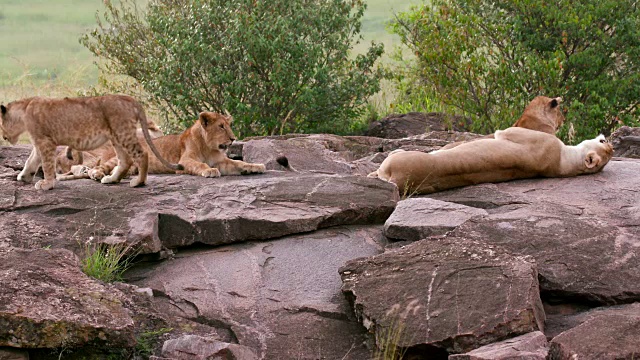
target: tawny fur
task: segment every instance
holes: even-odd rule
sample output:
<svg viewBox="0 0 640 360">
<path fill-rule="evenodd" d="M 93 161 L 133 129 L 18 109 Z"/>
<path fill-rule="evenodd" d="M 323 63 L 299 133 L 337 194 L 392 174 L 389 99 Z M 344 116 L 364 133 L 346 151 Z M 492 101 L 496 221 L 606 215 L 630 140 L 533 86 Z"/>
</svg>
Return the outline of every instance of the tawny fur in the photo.
<svg viewBox="0 0 640 360">
<path fill-rule="evenodd" d="M 47 190 L 55 187 L 56 175 L 56 147 L 62 144 L 81 151 L 96 149 L 111 140 L 118 157 L 118 164 L 112 175 L 103 178 L 102 183 L 117 183 L 124 177 L 133 163 L 138 164 L 139 176 L 130 182 L 131 186 L 143 186 L 147 179 L 148 156 L 136 139 L 136 124 L 139 122 L 146 139 L 150 142 L 147 126 L 147 119 L 142 107 L 133 97 L 122 95 L 105 95 L 107 96 L 56 99 L 35 97 L 19 100 L 0 107 L 1 112 L 0 125 L 4 138 L 12 144 L 16 144 L 20 135 L 28 131 L 34 147 L 23 169 L 18 176 L 19 181 L 30 182 L 38 168 L 42 165 L 44 178 L 36 183 L 36 189 Z M 181 168 L 180 166 L 171 164 L 162 159 L 168 167 Z M 152 152 L 157 153 L 155 148 L 151 146 Z"/>
<path fill-rule="evenodd" d="M 519 127 L 539 131 L 550 134 L 555 134 L 564 122 L 565 118 L 559 106 L 562 101 L 562 97 L 551 98 L 543 96 L 537 96 L 526 107 L 522 115 L 511 127 Z M 445 145 L 439 150 L 445 150 L 453 148 L 465 142 L 463 140 Z M 493 138 L 495 134 L 490 134 L 478 139 L 489 138 Z"/>
<path fill-rule="evenodd" d="M 415 151 L 402 151 L 392 154 L 384 160 L 379 169 L 368 175 L 394 183 L 398 186 L 400 193 L 426 194 L 458 187 L 482 183 L 492 183 L 524 178 L 541 177 L 565 177 L 598 172 L 607 164 L 613 155 L 613 146 L 601 135 L 592 140 L 587 140 L 576 146 L 566 146 L 553 135 L 542 132 L 515 127 L 497 131 L 494 139 L 482 139 L 462 144 L 452 149 L 429 154 Z"/>
<path fill-rule="evenodd" d="M 172 173 L 185 174 L 207 177 L 218 177 L 222 175 L 242 175 L 254 173 L 262 173 L 266 170 L 264 164 L 254 164 L 227 158 L 226 151 L 235 139 L 231 126 L 232 117 L 214 112 L 202 112 L 195 124 L 180 134 L 163 136 L 153 140 L 161 155 L 170 161 L 179 163 L 184 167 L 184 171 L 177 171 L 168 168 L 151 157 L 149 163 L 149 173 L 158 174 Z M 98 178 L 110 172 L 114 164 L 114 159 L 107 159 L 107 161 L 88 172 L 92 178 Z"/>
</svg>

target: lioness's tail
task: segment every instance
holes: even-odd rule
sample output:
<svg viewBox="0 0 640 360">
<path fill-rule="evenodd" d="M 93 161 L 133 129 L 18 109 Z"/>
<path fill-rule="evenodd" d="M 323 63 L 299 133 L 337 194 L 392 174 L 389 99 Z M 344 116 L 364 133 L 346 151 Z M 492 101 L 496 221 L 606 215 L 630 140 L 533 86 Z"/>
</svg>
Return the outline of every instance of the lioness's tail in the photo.
<svg viewBox="0 0 640 360">
<path fill-rule="evenodd" d="M 183 166 L 179 164 L 172 164 L 165 159 L 164 159 L 155 146 L 150 136 L 148 124 L 145 112 L 140 105 L 138 109 L 137 117 L 140 122 L 143 135 L 149 147 L 159 161 L 166 167 L 173 170 L 184 170 Z"/>
</svg>

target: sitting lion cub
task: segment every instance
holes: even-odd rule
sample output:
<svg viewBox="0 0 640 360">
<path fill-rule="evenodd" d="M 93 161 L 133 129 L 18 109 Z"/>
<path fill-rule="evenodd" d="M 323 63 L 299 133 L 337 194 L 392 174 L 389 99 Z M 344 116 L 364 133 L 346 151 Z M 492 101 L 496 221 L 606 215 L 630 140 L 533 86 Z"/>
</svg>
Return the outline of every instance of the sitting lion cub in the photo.
<svg viewBox="0 0 640 360">
<path fill-rule="evenodd" d="M 368 177 L 376 177 L 393 183 L 398 186 L 400 193 L 411 193 L 426 194 L 453 188 L 481 183 L 496 182 L 535 177 L 566 177 L 600 172 L 613 156 L 613 146 L 601 135 L 592 140 L 586 140 L 576 146 L 566 146 L 553 135 L 523 128 L 513 127 L 495 132 L 495 139 L 482 139 L 462 144 L 452 149 L 429 154 L 416 151 L 401 151 L 390 154 L 382 163 L 377 171 L 371 173 Z"/>
<path fill-rule="evenodd" d="M 184 171 L 176 171 L 165 166 L 154 158 L 149 158 L 149 173 L 159 174 L 168 173 L 188 174 L 206 177 L 218 177 L 222 175 L 242 175 L 254 173 L 265 173 L 265 166 L 261 164 L 254 164 L 228 158 L 225 152 L 235 139 L 231 126 L 232 117 L 214 112 L 201 112 L 195 124 L 180 134 L 162 136 L 152 140 L 162 156 L 170 161 L 179 163 L 184 167 Z M 97 180 L 109 173 L 115 164 L 112 153 L 102 157 L 102 163 L 88 172 L 90 177 Z"/>
<path fill-rule="evenodd" d="M 117 154 L 118 161 L 113 174 L 102 179 L 102 183 L 117 183 L 125 176 L 133 163 L 137 164 L 140 175 L 129 183 L 132 187 L 144 185 L 147 177 L 148 155 L 140 145 L 136 136 L 136 123 L 139 122 L 146 139 L 150 143 L 146 116 L 141 105 L 133 97 L 122 95 L 108 95 L 104 96 L 56 99 L 35 97 L 14 101 L 5 106 L 1 105 L 0 127 L 4 138 L 12 144 L 16 144 L 21 133 L 28 132 L 34 147 L 23 169 L 18 176 L 18 181 L 30 182 L 41 164 L 45 178 L 36 183 L 35 189 L 48 190 L 54 187 L 56 179 L 56 145 L 66 145 L 78 150 L 91 150 L 99 147 L 110 140 Z M 181 169 L 181 165 L 171 164 L 160 158 L 168 168 Z M 152 151 L 159 156 L 155 147 L 149 146 Z"/>
</svg>

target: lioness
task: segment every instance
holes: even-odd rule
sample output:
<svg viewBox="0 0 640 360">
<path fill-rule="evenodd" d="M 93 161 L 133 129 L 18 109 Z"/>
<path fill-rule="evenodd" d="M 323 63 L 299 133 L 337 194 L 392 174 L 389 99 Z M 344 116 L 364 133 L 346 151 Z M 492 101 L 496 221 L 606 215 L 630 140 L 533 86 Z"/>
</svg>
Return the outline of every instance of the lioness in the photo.
<svg viewBox="0 0 640 360">
<path fill-rule="evenodd" d="M 141 105 L 132 97 L 123 95 L 107 95 L 94 97 L 56 99 L 35 97 L 15 101 L 1 107 L 0 126 L 4 139 L 15 145 L 20 135 L 27 130 L 34 147 L 23 169 L 18 176 L 19 181 L 30 182 L 37 169 L 42 165 L 45 178 L 35 184 L 36 189 L 47 190 L 53 188 L 56 180 L 55 161 L 57 145 L 66 145 L 81 151 L 95 149 L 110 140 L 118 157 L 118 163 L 112 175 L 102 178 L 102 183 L 117 183 L 126 175 L 133 162 L 137 164 L 140 175 L 129 184 L 133 187 L 143 185 L 147 179 L 148 157 L 136 138 L 136 122 L 139 121 L 147 142 L 152 143 L 148 134 L 146 115 Z M 167 167 L 177 169 L 182 166 L 171 164 L 161 158 Z M 157 150 L 152 144 L 150 149 L 159 157 Z"/>
<path fill-rule="evenodd" d="M 565 118 L 559 106 L 562 101 L 562 97 L 551 98 L 544 96 L 537 96 L 528 104 L 520 118 L 511 127 L 520 127 L 543 132 L 550 134 L 555 134 L 560 127 L 564 122 Z M 465 142 L 460 141 L 448 144 L 436 151 L 451 149 Z M 481 138 L 493 138 L 495 134 L 490 134 Z"/>
<path fill-rule="evenodd" d="M 168 173 L 183 173 L 206 177 L 218 177 L 222 175 L 240 175 L 265 172 L 265 166 L 261 164 L 254 164 L 228 158 L 225 152 L 235 139 L 231 126 L 232 117 L 214 112 L 201 112 L 195 123 L 181 134 L 163 136 L 152 140 L 154 144 L 162 155 L 170 161 L 178 162 L 184 167 L 183 171 L 176 171 L 153 159 L 149 163 L 149 173 L 159 174 Z M 103 158 L 103 163 L 89 171 L 89 176 L 94 179 L 98 179 L 110 172 L 114 164 L 114 159 Z"/>
<path fill-rule="evenodd" d="M 516 127 L 495 131 L 495 139 L 482 139 L 462 144 L 452 149 L 430 154 L 414 151 L 402 151 L 391 154 L 382 163 L 378 170 L 368 175 L 394 183 L 398 186 L 400 193 L 411 193 L 426 194 L 457 187 L 490 182 L 501 182 L 516 179 L 536 177 L 565 177 L 598 172 L 606 165 L 613 155 L 613 146 L 601 135 L 592 140 L 586 140 L 576 146 L 566 146 L 552 134 Z"/>
</svg>

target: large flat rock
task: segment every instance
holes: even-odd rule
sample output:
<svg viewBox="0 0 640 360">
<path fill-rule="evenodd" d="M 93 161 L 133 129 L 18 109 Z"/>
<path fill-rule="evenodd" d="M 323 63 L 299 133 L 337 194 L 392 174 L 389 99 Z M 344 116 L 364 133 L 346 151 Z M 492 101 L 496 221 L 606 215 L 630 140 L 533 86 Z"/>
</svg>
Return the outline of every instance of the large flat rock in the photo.
<svg viewBox="0 0 640 360">
<path fill-rule="evenodd" d="M 8 346 L 18 348 L 71 348 L 85 346 L 98 346 L 120 348 L 132 348 L 135 344 L 134 323 L 128 312 L 115 294 L 119 290 L 106 287 L 97 281 L 90 278 L 80 271 L 78 260 L 72 252 L 60 249 L 41 250 L 5 249 L 0 250 L 0 330 L 0 346 Z"/>
<path fill-rule="evenodd" d="M 394 185 L 361 176 L 282 172 L 274 171 L 267 174 L 248 176 L 233 176 L 211 179 L 182 175 L 151 175 L 145 188 L 129 188 L 126 183 L 108 186 L 89 180 L 58 182 L 57 187 L 50 191 L 36 191 L 32 185 L 15 181 L 21 161 L 28 155 L 28 147 L 18 148 L 0 148 L 2 152 L 11 151 L 4 164 L 0 158 L 0 168 L 5 169 L 0 175 L 0 209 L 3 225 L 0 229 L 0 246 L 14 246 L 26 248 L 37 248 L 47 246 L 71 248 L 91 237 L 117 242 L 141 243 L 143 252 L 156 252 L 164 248 L 174 248 L 198 243 L 216 245 L 249 240 L 262 240 L 344 224 L 382 224 L 394 209 L 398 195 Z M 8 161 L 14 162 L 19 159 L 17 164 L 8 167 Z"/>
<path fill-rule="evenodd" d="M 260 359 L 352 359 L 356 360 L 369 358 L 369 350 L 365 348 L 366 331 L 354 318 L 347 302 L 340 292 L 341 283 L 338 268 L 348 260 L 380 253 L 385 243 L 380 225 L 374 226 L 340 226 L 307 234 L 289 236 L 273 241 L 249 242 L 206 249 L 182 250 L 175 259 L 130 272 L 130 276 L 137 285 L 153 288 L 158 303 L 165 302 L 166 312 L 197 321 L 229 329 L 239 344 L 251 348 Z"/>
<path fill-rule="evenodd" d="M 350 300 L 357 316 L 368 329 L 375 334 L 379 347 L 383 341 L 392 341 L 394 345 L 426 358 L 438 358 L 444 353 L 462 353 L 502 339 L 543 329 L 544 313 L 538 290 L 537 272 L 534 264 L 523 257 L 514 257 L 498 247 L 460 238 L 449 238 L 436 240 L 423 240 L 393 251 L 367 258 L 350 261 L 340 271 L 343 282 L 342 290 Z M 394 333 L 393 327 L 397 327 L 398 334 L 389 339 L 388 332 Z"/>
<path fill-rule="evenodd" d="M 513 360 L 517 359 L 522 360 L 546 360 L 549 351 L 547 339 L 542 332 L 537 331 L 531 333 L 519 336 L 481 347 L 468 353 L 449 356 L 448 360 Z"/>
</svg>

